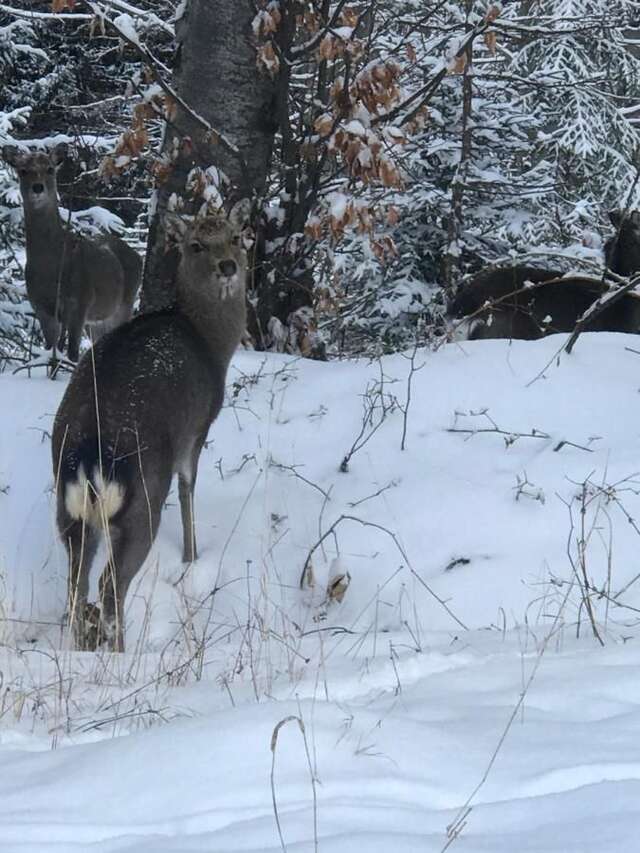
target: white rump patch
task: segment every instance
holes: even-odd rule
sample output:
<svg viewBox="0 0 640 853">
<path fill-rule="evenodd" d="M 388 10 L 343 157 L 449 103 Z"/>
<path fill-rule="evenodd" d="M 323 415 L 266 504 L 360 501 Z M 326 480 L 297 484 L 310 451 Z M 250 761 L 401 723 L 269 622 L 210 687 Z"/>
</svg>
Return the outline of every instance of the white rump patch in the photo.
<svg viewBox="0 0 640 853">
<path fill-rule="evenodd" d="M 98 467 L 94 468 L 93 485 L 88 479 L 83 465 L 79 465 L 76 482 L 67 483 L 65 494 L 65 506 L 68 513 L 74 520 L 84 520 L 95 527 L 101 527 L 122 508 L 124 500 L 124 487 L 119 483 L 112 480 L 106 480 Z"/>
</svg>

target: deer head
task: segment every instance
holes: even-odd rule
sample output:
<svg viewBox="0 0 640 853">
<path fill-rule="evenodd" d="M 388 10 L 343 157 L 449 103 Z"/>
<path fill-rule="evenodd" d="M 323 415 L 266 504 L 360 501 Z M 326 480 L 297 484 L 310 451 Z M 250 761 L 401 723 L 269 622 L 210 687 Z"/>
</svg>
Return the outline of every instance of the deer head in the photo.
<svg viewBox="0 0 640 853">
<path fill-rule="evenodd" d="M 2 158 L 17 171 L 19 179 L 21 192 L 25 206 L 37 208 L 47 206 L 53 203 L 57 204 L 57 197 L 56 174 L 57 170 L 67 156 L 68 148 L 67 143 L 60 143 L 48 152 L 38 151 L 27 151 L 12 145 L 6 145 L 2 147 Z"/>
<path fill-rule="evenodd" d="M 178 279 L 185 289 L 196 287 L 212 296 L 216 295 L 223 300 L 236 295 L 244 285 L 247 259 L 246 252 L 251 244 L 251 236 L 247 228 L 251 203 L 245 198 L 234 205 L 228 216 L 220 213 L 187 223 L 175 216 L 171 217 L 169 228 L 178 243 L 181 256 Z"/>
</svg>

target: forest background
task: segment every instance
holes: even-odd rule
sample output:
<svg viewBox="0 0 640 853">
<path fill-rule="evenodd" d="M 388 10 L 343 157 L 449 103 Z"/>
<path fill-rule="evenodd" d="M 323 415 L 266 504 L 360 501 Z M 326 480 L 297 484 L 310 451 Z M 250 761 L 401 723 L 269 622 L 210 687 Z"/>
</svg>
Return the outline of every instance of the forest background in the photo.
<svg viewBox="0 0 640 853">
<path fill-rule="evenodd" d="M 80 0 L 16 0 L 0 5 L 0 142 L 42 145 L 68 140 L 73 154 L 58 176 L 63 216 L 81 229 L 118 228 L 143 252 L 152 224 L 143 303 L 149 308 L 166 300 L 153 250 L 163 257 L 163 236 L 154 225 L 154 214 L 176 204 L 188 211 L 216 205 L 232 192 L 253 195 L 258 237 L 251 292 L 253 342 L 257 348 L 322 357 L 344 353 L 376 355 L 441 337 L 446 296 L 469 274 L 489 262 L 519 260 L 562 268 L 599 269 L 610 209 L 638 205 L 639 9 L 632 0 L 528 0 L 524 2 L 373 0 L 368 2 L 191 0 L 190 4 L 158 0 L 91 2 Z M 25 295 L 21 202 L 15 173 L 0 162 L 0 358 L 27 362 L 39 342 Z"/>
</svg>

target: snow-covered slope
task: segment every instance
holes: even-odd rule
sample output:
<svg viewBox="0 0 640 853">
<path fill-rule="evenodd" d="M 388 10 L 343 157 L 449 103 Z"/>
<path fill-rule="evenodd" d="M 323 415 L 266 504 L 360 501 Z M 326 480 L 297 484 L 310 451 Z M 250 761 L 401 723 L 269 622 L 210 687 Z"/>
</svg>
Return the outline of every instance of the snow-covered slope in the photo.
<svg viewBox="0 0 640 853">
<path fill-rule="evenodd" d="M 158 540 L 128 599 L 126 655 L 71 653 L 59 625 L 65 607 L 66 559 L 55 535 L 49 433 L 64 383 L 0 375 L 0 568 L 3 584 L 0 662 L 0 847 L 4 851 L 280 851 L 276 812 L 287 851 L 326 851 L 441 851 L 449 841 L 447 831 L 471 796 L 471 811 L 449 849 L 493 853 L 632 850 L 638 822 L 640 779 L 638 652 L 640 436 L 640 360 L 634 337 L 583 335 L 572 357 L 553 358 L 563 340 L 478 342 L 415 354 L 413 374 L 409 357 L 392 356 L 379 363 L 313 363 L 239 352 L 229 373 L 229 398 L 202 459 L 195 504 L 201 559 L 187 570 L 181 563 L 180 523 L 175 490 L 165 511 Z"/>
</svg>

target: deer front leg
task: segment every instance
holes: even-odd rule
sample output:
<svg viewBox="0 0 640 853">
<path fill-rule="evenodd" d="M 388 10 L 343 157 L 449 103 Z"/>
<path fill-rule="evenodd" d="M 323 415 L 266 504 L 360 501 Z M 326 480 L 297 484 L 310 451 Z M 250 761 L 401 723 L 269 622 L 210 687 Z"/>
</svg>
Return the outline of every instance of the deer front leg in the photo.
<svg viewBox="0 0 640 853">
<path fill-rule="evenodd" d="M 79 357 L 79 351 L 86 311 L 80 300 L 75 297 L 66 299 L 64 315 L 64 326 L 66 326 L 68 336 L 67 353 L 70 361 L 77 362 Z"/>
<path fill-rule="evenodd" d="M 59 331 L 60 331 L 59 324 L 55 317 L 43 309 L 34 307 L 34 312 L 39 323 L 45 342 L 45 347 L 52 350 L 57 346 Z"/>
<path fill-rule="evenodd" d="M 194 494 L 199 458 L 206 438 L 207 432 L 197 438 L 189 456 L 188 463 L 178 477 L 178 488 L 183 530 L 183 555 L 182 559 L 184 563 L 190 563 L 196 560 L 198 556 L 197 551 L 194 516 Z"/>
<path fill-rule="evenodd" d="M 178 481 L 179 499 L 181 512 L 183 531 L 183 554 L 182 559 L 183 563 L 191 563 L 197 559 L 197 550 L 193 509 L 194 482 L 190 482 L 183 474 L 179 474 Z"/>
</svg>

